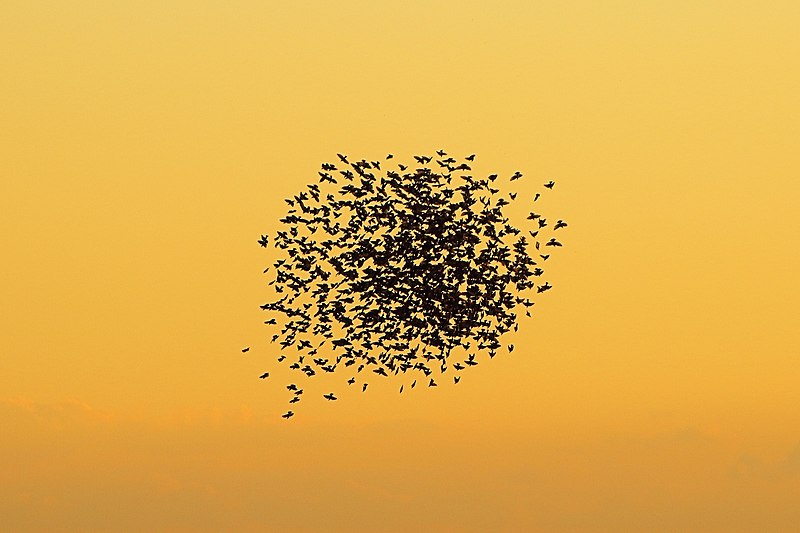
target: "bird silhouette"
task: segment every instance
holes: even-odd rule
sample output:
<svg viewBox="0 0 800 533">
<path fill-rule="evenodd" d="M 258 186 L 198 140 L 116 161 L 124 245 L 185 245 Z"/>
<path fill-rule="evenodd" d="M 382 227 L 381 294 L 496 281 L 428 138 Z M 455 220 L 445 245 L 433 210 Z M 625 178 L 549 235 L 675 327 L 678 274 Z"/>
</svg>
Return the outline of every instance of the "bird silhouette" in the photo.
<svg viewBox="0 0 800 533">
<path fill-rule="evenodd" d="M 274 236 L 262 235 L 259 244 L 270 244 L 279 257 L 264 273 L 270 275 L 269 285 L 277 297 L 260 308 L 273 314 L 264 323 L 275 328 L 270 336 L 281 352 L 277 362 L 287 361 L 289 371 L 303 372 L 301 379 L 319 379 L 348 367 L 348 386 L 356 383 L 355 376 L 365 370 L 393 380 L 409 372 L 427 381 L 430 388 L 451 366 L 457 373 L 453 383 L 480 364 L 476 354 L 487 353 L 491 360 L 505 344 L 510 353 L 515 348 L 503 340 L 503 333 L 519 330 L 519 305 L 528 317 L 533 302 L 524 291 L 542 293 L 552 286 L 547 282 L 535 284 L 545 271 L 536 263 L 549 258 L 549 254 L 537 255 L 542 244 L 555 250 L 563 245 L 547 233 L 567 227 L 561 218 L 552 226 L 539 213 L 529 212 L 526 227 L 519 227 L 503 209 L 519 196 L 516 191 L 507 191 L 496 173 L 478 176 L 468 163 L 475 161 L 475 153 L 458 160 L 437 148 L 434 157 L 416 154 L 410 166 L 399 160 L 396 169 L 381 162 L 397 158 L 391 153 L 376 161 L 336 154 L 341 164 L 322 163 L 317 180 L 284 201 L 289 205 Z M 322 396 L 330 402 L 337 398 L 333 391 Z M 510 182 L 523 178 L 522 172 L 515 171 Z M 300 395 L 295 393 L 289 401 L 298 403 Z M 286 388 L 297 393 L 296 383 Z M 552 180 L 544 188 L 553 189 Z"/>
<path fill-rule="evenodd" d="M 269 377 L 269 373 L 267 371 L 259 376 L 260 379 L 267 379 L 265 378 Z"/>
<path fill-rule="evenodd" d="M 295 415 L 294 414 L 291 410 L 289 411 L 283 415 L 281 416 L 284 418 L 288 419 Z"/>
<path fill-rule="evenodd" d="M 244 353 L 248 352 L 250 349 L 250 347 L 246 347 L 241 350 Z"/>
</svg>

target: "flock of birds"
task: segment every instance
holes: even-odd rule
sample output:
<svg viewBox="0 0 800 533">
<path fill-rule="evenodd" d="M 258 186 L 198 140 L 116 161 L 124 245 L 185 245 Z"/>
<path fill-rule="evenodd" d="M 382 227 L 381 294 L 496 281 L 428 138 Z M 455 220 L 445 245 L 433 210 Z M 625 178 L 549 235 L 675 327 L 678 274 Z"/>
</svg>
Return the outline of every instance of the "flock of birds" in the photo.
<svg viewBox="0 0 800 533">
<path fill-rule="evenodd" d="M 307 378 L 338 371 L 348 374 L 348 387 L 360 381 L 361 391 L 366 392 L 369 378 L 382 379 L 410 371 L 430 387 L 450 368 L 456 371 L 453 383 L 459 383 L 462 370 L 479 364 L 475 357 L 483 352 L 493 359 L 503 347 L 501 335 L 519 328 L 517 310 L 521 307 L 529 317 L 534 303 L 523 291 L 547 292 L 553 285 L 540 281 L 550 250 L 563 245 L 551 233 L 568 226 L 562 219 L 552 223 L 532 210 L 527 217 L 534 228 L 524 231 L 512 225 L 502 209 L 517 199 L 517 192 L 502 193 L 496 173 L 480 180 L 471 175 L 474 153 L 458 161 L 440 149 L 435 156 L 414 155 L 415 165 L 390 165 L 391 153 L 382 161 L 353 161 L 339 153 L 337 163 L 322 163 L 318 181 L 286 201 L 289 210 L 281 220 L 285 227 L 272 238 L 272 245 L 284 255 L 263 272 L 271 273 L 276 299 L 261 306 L 262 310 L 280 315 L 264 322 L 279 329 L 271 338 L 282 350 L 276 360 Z M 290 405 L 300 402 L 304 390 L 294 383 L 287 385 Z M 263 248 L 270 245 L 270 237 L 263 234 L 258 241 Z M 328 401 L 338 400 L 333 392 L 322 395 Z M 523 173 L 515 172 L 509 182 L 520 180 Z M 556 182 L 548 181 L 543 187 L 552 190 Z M 281 416 L 289 418 L 295 414 L 291 409 Z M 269 371 L 258 376 L 267 380 Z"/>
</svg>

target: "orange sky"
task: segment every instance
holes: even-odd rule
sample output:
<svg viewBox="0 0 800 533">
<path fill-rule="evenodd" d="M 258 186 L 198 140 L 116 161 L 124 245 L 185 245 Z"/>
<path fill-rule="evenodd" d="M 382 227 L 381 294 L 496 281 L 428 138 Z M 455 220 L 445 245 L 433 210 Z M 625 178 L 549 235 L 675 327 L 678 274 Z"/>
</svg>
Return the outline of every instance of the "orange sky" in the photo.
<svg viewBox="0 0 800 533">
<path fill-rule="evenodd" d="M 798 229 L 800 108 L 800 5 L 795 2 L 612 1 L 506 2 L 265 2 L 245 1 L 41 2 L 6 0 L 0 8 L 0 226 L 3 230 L 0 288 L 0 512 L 2 532 L 451 532 L 614 533 L 622 531 L 726 533 L 794 532 L 800 522 L 800 356 Z M 309 396 L 289 424 L 277 416 L 287 408 L 282 382 L 264 383 L 256 375 L 276 365 L 259 306 L 269 298 L 262 272 L 269 256 L 255 243 L 260 233 L 275 231 L 286 197 L 315 179 L 318 166 L 340 152 L 375 159 L 390 151 L 406 158 L 440 148 L 462 155 L 476 152 L 479 173 L 524 171 L 517 190 L 525 196 L 553 177 L 558 183 L 541 210 L 570 223 L 563 250 L 547 264 L 554 290 L 537 299 L 536 316 L 522 323 L 514 353 L 477 367 L 459 384 L 398 395 L 394 384 L 361 395 L 342 389 L 337 403 Z"/>
</svg>

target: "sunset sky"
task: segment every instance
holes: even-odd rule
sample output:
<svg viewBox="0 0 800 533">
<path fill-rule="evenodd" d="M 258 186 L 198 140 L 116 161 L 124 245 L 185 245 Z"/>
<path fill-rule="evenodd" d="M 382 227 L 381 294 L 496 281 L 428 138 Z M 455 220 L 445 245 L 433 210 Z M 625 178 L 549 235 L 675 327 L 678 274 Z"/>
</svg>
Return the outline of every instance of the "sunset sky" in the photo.
<svg viewBox="0 0 800 533">
<path fill-rule="evenodd" d="M 800 69 L 800 2 L 615 0 L 382 2 L 147 0 L 128 2 L 3 0 L 0 13 L 0 529 L 4 533 L 422 532 L 605 533 L 790 533 L 800 524 Z M 336 403 L 309 394 L 291 421 L 282 420 L 288 398 L 260 306 L 271 297 L 262 271 L 272 256 L 255 241 L 278 229 L 286 198 L 317 179 L 319 164 L 345 152 L 356 159 L 431 153 L 440 147 L 460 157 L 476 152 L 475 175 L 525 173 L 515 188 L 528 198 L 551 178 L 558 184 L 542 201 L 542 213 L 568 221 L 559 252 L 547 264 L 553 290 L 536 299 L 536 313 L 508 337 L 517 350 L 465 372 L 462 382 L 398 394 L 394 382 L 361 394 L 340 385 L 343 374 L 315 387 L 338 391 Z M 257 379 L 267 369 L 276 379 Z"/>
</svg>

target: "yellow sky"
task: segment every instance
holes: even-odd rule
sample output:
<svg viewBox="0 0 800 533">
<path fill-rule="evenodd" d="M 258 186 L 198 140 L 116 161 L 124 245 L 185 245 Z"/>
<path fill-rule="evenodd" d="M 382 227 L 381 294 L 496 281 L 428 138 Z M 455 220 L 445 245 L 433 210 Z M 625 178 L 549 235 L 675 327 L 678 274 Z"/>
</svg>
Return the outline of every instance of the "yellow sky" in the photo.
<svg viewBox="0 0 800 533">
<path fill-rule="evenodd" d="M 718 533 L 795 531 L 800 520 L 800 375 L 799 271 L 800 131 L 800 3 L 784 1 L 334 2 L 183 1 L 49 2 L 6 0 L 0 8 L 0 221 L 2 232 L 0 291 L 0 530 L 11 532 L 460 532 L 607 533 L 625 531 Z M 315 179 L 318 166 L 341 152 L 374 160 L 389 151 L 406 158 L 440 148 L 462 155 L 476 152 L 479 173 L 524 171 L 518 191 L 529 196 L 551 177 L 558 183 L 541 210 L 570 223 L 563 250 L 547 263 L 554 290 L 537 299 L 536 313 L 513 339 L 517 351 L 468 372 L 461 384 L 397 395 L 394 384 L 361 395 L 342 389 L 338 403 L 307 398 L 290 424 L 278 418 L 287 400 L 281 381 L 266 384 L 255 376 L 276 366 L 259 306 L 269 297 L 261 271 L 270 256 L 255 243 L 261 233 L 274 232 L 288 196 Z"/>
</svg>

